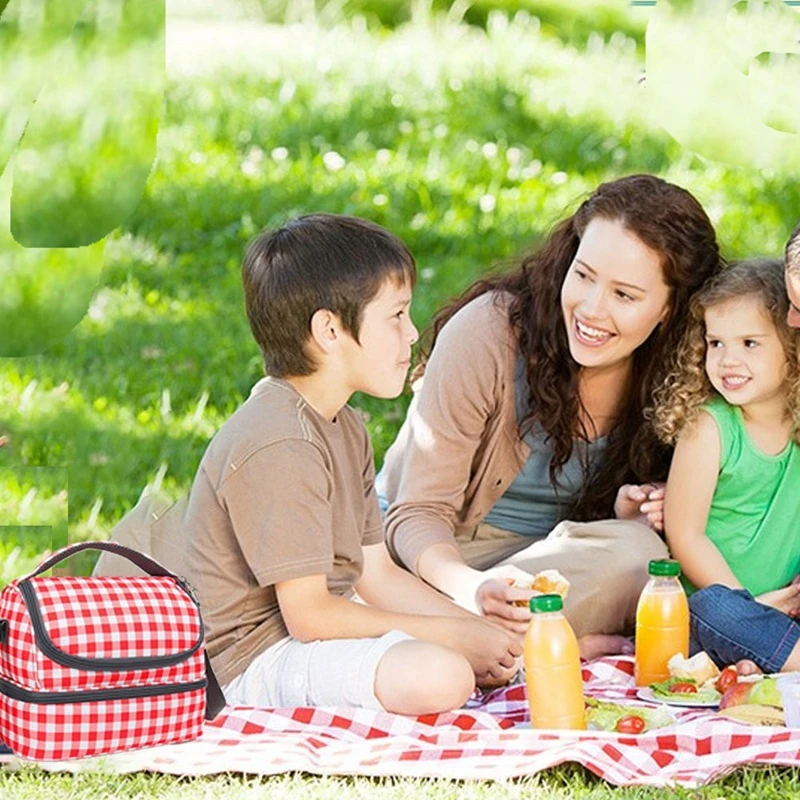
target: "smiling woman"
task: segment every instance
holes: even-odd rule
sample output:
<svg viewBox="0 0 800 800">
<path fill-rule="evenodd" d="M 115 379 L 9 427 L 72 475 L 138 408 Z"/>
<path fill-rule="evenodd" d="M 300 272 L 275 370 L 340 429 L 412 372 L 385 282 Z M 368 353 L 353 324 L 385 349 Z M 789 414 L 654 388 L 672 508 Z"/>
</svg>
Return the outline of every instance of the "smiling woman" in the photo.
<svg viewBox="0 0 800 800">
<path fill-rule="evenodd" d="M 617 636 L 630 628 L 649 559 L 663 557 L 666 547 L 652 528 L 661 528 L 663 491 L 656 482 L 665 477 L 670 451 L 660 446 L 644 414 L 687 322 L 688 298 L 721 264 L 713 227 L 700 205 L 689 192 L 651 175 L 635 175 L 600 185 L 514 272 L 478 282 L 434 320 L 431 346 L 405 423 L 387 456 L 379 483 L 385 496 L 387 538 L 397 560 L 466 607 L 477 609 L 521 634 L 531 613 L 514 602 L 530 598 L 533 574 L 550 567 L 560 570 L 572 584 L 564 611 L 582 640 L 583 655 L 624 650 L 629 645 Z"/>
<path fill-rule="evenodd" d="M 597 217 L 586 228 L 575 257 L 562 286 L 561 303 L 571 356 L 585 367 L 626 370 L 633 351 L 646 341 L 657 325 L 668 313 L 669 288 L 664 281 L 659 253 L 647 246 L 620 221 Z"/>
</svg>

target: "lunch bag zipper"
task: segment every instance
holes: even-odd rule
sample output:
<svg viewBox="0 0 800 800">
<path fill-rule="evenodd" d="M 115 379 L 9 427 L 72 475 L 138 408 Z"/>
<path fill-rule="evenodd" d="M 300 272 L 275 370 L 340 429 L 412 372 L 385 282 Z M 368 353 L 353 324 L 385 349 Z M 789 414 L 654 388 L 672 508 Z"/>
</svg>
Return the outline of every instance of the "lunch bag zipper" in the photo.
<svg viewBox="0 0 800 800">
<path fill-rule="evenodd" d="M 169 695 L 205 689 L 207 685 L 206 679 L 184 684 L 172 684 L 164 686 L 147 686 L 125 687 L 113 689 L 60 692 L 33 692 L 19 687 L 0 678 L 0 692 L 13 700 L 36 704 L 67 704 L 83 702 L 89 702 Z"/>
<path fill-rule="evenodd" d="M 192 647 L 179 653 L 161 656 L 152 656 L 113 658 L 86 658 L 65 653 L 54 645 L 45 627 L 34 588 L 28 581 L 22 581 L 17 585 L 28 610 L 33 628 L 36 645 L 42 653 L 54 662 L 67 667 L 79 670 L 103 671 L 153 669 L 172 666 L 186 660 L 200 648 L 204 639 L 204 630 L 202 618 L 198 616 L 199 630 L 198 639 Z M 197 603 L 188 591 L 188 597 Z M 182 589 L 186 590 L 184 585 L 178 582 Z"/>
</svg>

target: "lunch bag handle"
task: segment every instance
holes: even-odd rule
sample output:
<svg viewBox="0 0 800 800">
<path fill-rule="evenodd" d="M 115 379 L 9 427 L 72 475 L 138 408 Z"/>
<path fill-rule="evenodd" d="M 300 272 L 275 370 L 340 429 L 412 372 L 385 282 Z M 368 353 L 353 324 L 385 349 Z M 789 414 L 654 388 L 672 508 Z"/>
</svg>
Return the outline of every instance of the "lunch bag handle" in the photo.
<svg viewBox="0 0 800 800">
<path fill-rule="evenodd" d="M 62 561 L 79 552 L 86 550 L 106 551 L 123 557 L 151 576 L 172 577 L 190 597 L 199 608 L 199 602 L 194 591 L 187 581 L 169 570 L 153 559 L 135 550 L 113 542 L 80 542 L 63 548 L 50 556 L 37 567 L 35 571 L 20 579 L 20 582 L 29 580 L 47 571 Z M 213 720 L 226 705 L 226 701 L 212 669 L 208 653 L 204 651 L 207 684 L 205 720 Z"/>
<path fill-rule="evenodd" d="M 149 575 L 172 577 L 181 582 L 185 581 L 156 561 L 140 552 L 113 542 L 80 542 L 63 548 L 52 554 L 36 568 L 36 570 L 20 580 L 26 580 L 37 576 L 47 571 L 62 561 L 83 550 L 94 550 L 111 552 L 124 558 L 133 563 Z"/>
</svg>

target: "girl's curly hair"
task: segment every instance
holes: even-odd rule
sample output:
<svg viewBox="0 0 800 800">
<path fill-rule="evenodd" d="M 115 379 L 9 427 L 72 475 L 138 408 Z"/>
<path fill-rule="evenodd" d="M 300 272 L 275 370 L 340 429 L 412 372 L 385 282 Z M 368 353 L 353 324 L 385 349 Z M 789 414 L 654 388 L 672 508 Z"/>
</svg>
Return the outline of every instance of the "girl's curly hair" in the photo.
<svg viewBox="0 0 800 800">
<path fill-rule="evenodd" d="M 514 271 L 478 281 L 434 318 L 426 352 L 430 353 L 443 326 L 460 308 L 486 292 L 510 293 L 509 315 L 525 365 L 530 401 L 521 421 L 520 436 L 538 422 L 544 430 L 554 451 L 548 470 L 552 486 L 558 487 L 558 474 L 570 458 L 576 440 L 590 440 L 591 434 L 582 423 L 579 384 L 580 365 L 571 357 L 560 300 L 561 288 L 588 224 L 595 218 L 617 221 L 660 256 L 664 280 L 670 289 L 668 316 L 633 354 L 632 382 L 620 414 L 620 422 L 609 435 L 602 468 L 592 473 L 587 462 L 582 465 L 586 478 L 581 494 L 569 512 L 571 520 L 591 520 L 612 516 L 616 491 L 624 483 L 652 481 L 665 478 L 672 450 L 658 442 L 650 422 L 643 418 L 655 387 L 662 382 L 668 362 L 687 323 L 689 298 L 721 264 L 714 228 L 699 202 L 688 191 L 653 175 L 638 174 L 603 183 L 583 201 L 572 216 L 556 225 L 540 248 L 526 256 Z M 415 375 L 423 373 L 426 353 Z"/>
<path fill-rule="evenodd" d="M 785 352 L 787 361 L 787 409 L 793 421 L 792 438 L 800 445 L 800 333 L 789 326 L 787 320 L 789 304 L 784 284 L 784 263 L 776 259 L 751 259 L 732 263 L 708 281 L 690 302 L 691 321 L 678 349 L 674 366 L 664 382 L 655 392 L 654 426 L 660 441 L 673 446 L 682 430 L 694 421 L 701 406 L 717 394 L 710 382 L 705 369 L 706 348 L 704 319 L 706 310 L 721 303 L 746 296 L 757 297 L 774 324 Z"/>
</svg>

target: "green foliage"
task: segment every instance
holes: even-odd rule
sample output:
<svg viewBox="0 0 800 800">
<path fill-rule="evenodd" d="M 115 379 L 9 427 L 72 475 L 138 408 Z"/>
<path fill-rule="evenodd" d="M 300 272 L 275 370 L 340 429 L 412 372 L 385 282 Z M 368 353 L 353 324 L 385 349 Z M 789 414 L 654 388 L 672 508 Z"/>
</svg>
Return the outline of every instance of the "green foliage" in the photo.
<svg viewBox="0 0 800 800">
<path fill-rule="evenodd" d="M 320 209 L 361 215 L 385 225 L 407 241 L 418 259 L 420 277 L 412 313 L 423 329 L 437 308 L 485 272 L 515 259 L 601 180 L 636 171 L 654 171 L 691 189 L 710 211 L 728 256 L 779 253 L 800 208 L 800 188 L 792 176 L 734 169 L 694 158 L 650 122 L 640 81 L 644 62 L 633 38 L 607 31 L 585 46 L 553 36 L 534 17 L 492 15 L 483 28 L 438 18 L 375 31 L 342 19 L 325 28 L 314 22 L 275 28 L 216 21 L 204 28 L 173 26 L 170 75 L 156 164 L 137 210 L 107 242 L 103 275 L 86 319 L 44 355 L 0 361 L 1 466 L 14 471 L 33 465 L 68 468 L 70 531 L 76 538 L 103 537 L 151 482 L 174 494 L 187 490 L 208 440 L 249 391 L 263 369 L 244 317 L 239 272 L 243 248 L 257 231 L 299 213 Z M 408 395 L 393 403 L 357 396 L 353 402 L 365 411 L 379 464 L 403 417 Z"/>
<path fill-rule="evenodd" d="M 261 362 L 244 317 L 238 270 L 244 246 L 258 230 L 295 214 L 319 209 L 358 214 L 386 225 L 409 243 L 418 260 L 420 277 L 412 314 L 423 329 L 439 306 L 489 269 L 514 259 L 600 181 L 635 171 L 655 171 L 693 190 L 711 214 L 728 257 L 779 253 L 798 215 L 800 188 L 793 176 L 733 169 L 694 158 L 650 122 L 640 84 L 644 21 L 612 0 L 481 1 L 458 6 L 448 22 L 418 3 L 414 21 L 408 0 L 349 0 L 345 6 L 370 18 L 372 27 L 344 20 L 332 5 L 305 15 L 306 23 L 265 29 L 216 21 L 203 30 L 172 29 L 170 82 L 159 137 L 157 162 L 137 211 L 106 243 L 104 272 L 86 318 L 65 339 L 42 355 L 0 361 L 0 584 L 32 568 L 45 552 L 64 543 L 67 504 L 71 538 L 104 538 L 148 483 L 174 496 L 187 490 L 207 442 L 261 375 Z M 209 797 L 409 797 L 469 800 L 512 797 L 595 798 L 782 798 L 799 795 L 797 771 L 751 767 L 702 790 L 615 789 L 573 764 L 520 781 L 480 782 L 322 778 L 294 775 L 262 780 L 230 776 L 184 781 L 161 775 L 49 775 L 32 767 L 0 771 L 2 798 Z M 365 413 L 379 463 L 402 419 L 409 395 L 394 403 L 358 396 L 352 401 Z M 505 8 L 518 13 L 511 21 L 490 11 Z M 11 266 L 0 265 L 7 294 Z M 296 0 L 291 13 L 303 18 Z"/>
<path fill-rule="evenodd" d="M 0 72 L 15 75 L 8 90 L 0 93 L 0 264 L 4 290 L 0 304 L 0 314 L 8 326 L 0 344 L 0 355 L 15 357 L 39 353 L 63 337 L 82 319 L 98 283 L 102 265 L 102 239 L 138 206 L 154 159 L 164 83 L 164 0 L 145 4 L 128 2 L 110 5 L 67 0 L 61 3 L 16 3 L 0 18 Z"/>
<path fill-rule="evenodd" d="M 164 80 L 164 0 L 143 4 L 127 0 L 113 4 L 69 1 L 61 4 L 44 3 L 36 16 L 23 6 L 15 6 L 0 22 L 4 34 L 0 63 L 3 72 L 14 72 L 17 85 L 0 99 L 0 109 L 13 121 L 0 138 L 0 164 L 21 135 L 15 163 L 10 225 L 16 241 L 31 248 L 77 247 L 97 242 L 124 220 L 138 204 L 154 159 Z"/>
<path fill-rule="evenodd" d="M 592 37 L 624 34 L 635 39 L 639 45 L 643 45 L 646 20 L 641 11 L 612 0 L 342 0 L 341 0 L 240 0 L 240 4 L 248 11 L 257 11 L 263 20 L 270 23 L 315 22 L 325 25 L 334 25 L 343 17 L 361 16 L 371 28 L 394 29 L 409 22 L 424 20 L 437 16 L 485 28 L 491 15 L 496 12 L 507 15 L 536 16 L 546 34 L 576 45 L 583 45 Z"/>
</svg>

